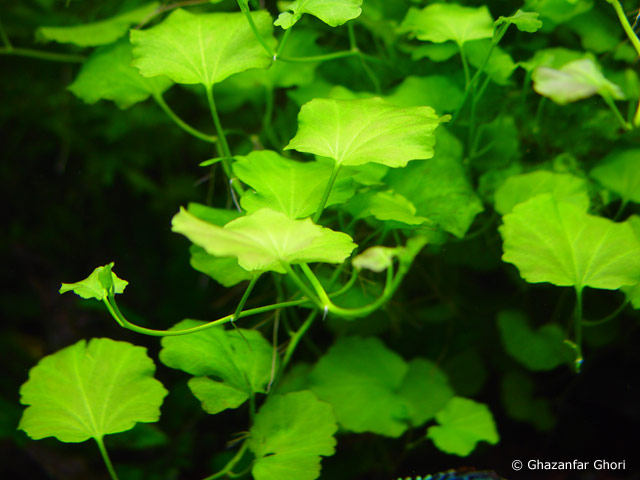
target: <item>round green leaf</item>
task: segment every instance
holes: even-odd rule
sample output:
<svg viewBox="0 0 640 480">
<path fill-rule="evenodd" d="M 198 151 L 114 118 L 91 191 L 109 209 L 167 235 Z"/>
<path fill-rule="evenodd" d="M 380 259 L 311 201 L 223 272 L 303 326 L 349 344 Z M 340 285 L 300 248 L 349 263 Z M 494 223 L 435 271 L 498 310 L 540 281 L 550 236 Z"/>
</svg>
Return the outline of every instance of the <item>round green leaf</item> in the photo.
<svg viewBox="0 0 640 480">
<path fill-rule="evenodd" d="M 427 435 L 439 449 L 447 453 L 463 456 L 469 455 L 479 441 L 485 441 L 491 444 L 496 444 L 500 439 L 491 413 L 487 406 L 462 397 L 453 397 L 442 411 L 436 415 L 436 419 L 440 425 L 428 428 Z"/>
<path fill-rule="evenodd" d="M 320 456 L 334 455 L 336 442 L 334 437 L 337 427 L 331 406 L 318 400 L 314 394 L 309 391 L 301 391 L 282 395 L 271 395 L 256 415 L 254 423 L 250 431 L 249 448 L 257 457 L 251 472 L 256 480 L 280 480 L 284 479 L 313 480 L 320 476 Z"/>
<path fill-rule="evenodd" d="M 29 373 L 29 379 L 21 388 L 21 403 L 29 406 L 24 412 L 18 428 L 25 431 L 32 439 L 39 439 L 52 436 L 63 442 L 82 442 L 90 438 L 100 439 L 105 435 L 129 430 L 138 422 L 156 422 L 160 415 L 160 407 L 167 392 L 160 382 L 154 379 L 155 365 L 146 353 L 146 349 L 127 343 L 104 338 L 90 339 L 89 344 L 84 340 L 43 358 Z"/>
<path fill-rule="evenodd" d="M 298 119 L 299 127 L 296 135 L 285 148 L 314 154 L 334 159 L 339 165 L 348 166 L 362 165 L 371 162 L 378 163 L 392 167 L 403 167 L 411 160 L 432 158 L 435 141 L 433 133 L 444 117 L 439 118 L 431 107 L 424 106 L 400 108 L 379 98 L 372 98 L 349 100 L 321 99 L 317 98 L 302 106 Z"/>
<path fill-rule="evenodd" d="M 607 188 L 618 194 L 624 202 L 630 201 L 636 203 L 640 203 L 640 149 L 630 149 L 626 150 L 616 150 L 608 155 L 590 172 L 591 176 Z"/>
<path fill-rule="evenodd" d="M 266 68 L 271 64 L 272 60 L 257 40 L 243 13 L 219 13 L 193 14 L 181 9 L 176 9 L 162 23 L 147 30 L 131 30 L 131 39 L 134 58 L 133 65 L 138 68 L 143 76 L 150 77 L 165 75 L 177 83 L 212 85 L 221 81 L 233 74 L 253 68 Z M 251 14 L 257 29 L 267 41 L 274 42 L 270 15 L 263 10 Z"/>
<path fill-rule="evenodd" d="M 573 286 L 580 291 L 585 286 L 604 289 L 616 289 L 626 285 L 633 285 L 640 282 L 640 242 L 628 222 L 616 223 L 608 219 L 587 214 L 584 209 L 572 203 L 558 202 L 549 194 L 542 194 L 516 206 L 511 213 L 503 217 L 503 224 L 499 229 L 504 241 L 502 261 L 514 264 L 528 283 L 548 282 L 560 286 Z"/>
</svg>

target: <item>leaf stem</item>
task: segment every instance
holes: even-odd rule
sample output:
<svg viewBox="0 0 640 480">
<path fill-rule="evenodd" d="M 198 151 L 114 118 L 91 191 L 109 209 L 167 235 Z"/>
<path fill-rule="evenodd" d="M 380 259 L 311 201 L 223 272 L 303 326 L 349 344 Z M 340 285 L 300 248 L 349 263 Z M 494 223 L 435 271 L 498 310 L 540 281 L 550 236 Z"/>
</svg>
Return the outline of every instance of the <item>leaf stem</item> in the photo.
<svg viewBox="0 0 640 480">
<path fill-rule="evenodd" d="M 223 476 L 229 473 L 242 458 L 248 447 L 248 442 L 245 440 L 240 447 L 232 459 L 226 464 L 224 468 L 217 472 L 203 479 L 204 480 L 214 480 Z"/>
<path fill-rule="evenodd" d="M 314 303 L 320 308 L 324 308 L 325 305 L 322 304 L 310 288 L 309 288 L 295 271 L 289 263 L 281 262 L 283 267 L 287 273 L 302 292 L 305 295 Z"/>
<path fill-rule="evenodd" d="M 22 48 L 6 47 L 4 48 L 0 47 L 0 55 L 10 55 L 21 56 L 51 61 L 64 62 L 81 63 L 87 59 L 81 55 L 58 53 L 32 49 Z"/>
<path fill-rule="evenodd" d="M 247 3 L 245 3 L 241 0 L 236 0 L 241 10 L 245 15 L 249 23 L 250 27 L 258 41 L 273 60 L 276 60 L 276 55 L 266 42 L 258 30 L 252 17 L 251 12 L 249 8 Z"/>
<path fill-rule="evenodd" d="M 623 129 L 628 130 L 628 131 L 634 129 L 624 118 L 613 100 L 610 95 L 606 94 L 601 95 L 605 102 L 610 108 L 621 125 Z"/>
<path fill-rule="evenodd" d="M 274 61 L 277 60 L 284 49 L 284 47 L 290 35 L 293 28 L 293 26 L 288 29 L 285 32 L 283 36 L 273 57 Z"/>
<path fill-rule="evenodd" d="M 102 437 L 96 437 L 95 440 L 97 444 L 106 467 L 112 480 L 119 480 L 117 475 L 112 464 L 105 446 Z"/>
<path fill-rule="evenodd" d="M 341 166 L 339 163 L 335 162 L 333 168 L 326 186 L 322 197 L 319 204 L 313 217 L 313 222 L 317 223 L 321 216 L 325 207 L 329 197 L 332 189 L 334 185 L 339 171 Z"/>
<path fill-rule="evenodd" d="M 218 140 L 216 136 L 207 134 L 192 127 L 185 122 L 178 116 L 173 111 L 164 100 L 161 94 L 153 94 L 153 97 L 156 102 L 169 117 L 170 119 L 186 132 L 199 139 L 209 143 L 216 143 Z"/>
<path fill-rule="evenodd" d="M 640 57 L 640 40 L 634 31 L 630 24 L 622 6 L 619 0 L 606 0 L 611 4 L 615 10 L 621 24 L 630 41 L 634 47 Z"/>
<path fill-rule="evenodd" d="M 361 56 L 371 61 L 382 63 L 386 63 L 385 62 L 375 57 L 356 51 L 346 50 L 348 51 L 343 51 L 320 55 L 301 57 L 278 57 L 278 60 L 286 62 L 297 63 L 302 63 L 319 62 L 355 56 Z"/>
<path fill-rule="evenodd" d="M 240 314 L 254 287 L 260 277 L 260 274 L 255 274 L 251 279 L 233 315 L 231 320 L 232 324 L 235 320 L 240 318 Z"/>
<path fill-rule="evenodd" d="M 576 300 L 574 318 L 574 328 L 576 356 L 574 363 L 575 369 L 579 373 L 583 362 L 582 343 L 583 310 L 582 297 L 582 287 L 576 287 Z"/>
<path fill-rule="evenodd" d="M 630 299 L 626 299 L 619 307 L 610 314 L 603 318 L 598 320 L 587 320 L 583 319 L 582 322 L 583 326 L 588 327 L 593 327 L 601 325 L 611 320 L 619 315 L 626 307 L 630 303 Z"/>
<path fill-rule="evenodd" d="M 2 41 L 2 42 L 8 50 L 12 50 L 14 48 L 13 47 L 5 30 L 2 22 L 0 19 L 0 37 Z"/>
<path fill-rule="evenodd" d="M 317 315 L 319 311 L 315 310 L 310 313 L 305 321 L 301 326 L 294 334 L 291 338 L 288 346 L 284 356 L 280 371 L 284 371 L 290 360 L 299 342 L 310 327 Z"/>
</svg>

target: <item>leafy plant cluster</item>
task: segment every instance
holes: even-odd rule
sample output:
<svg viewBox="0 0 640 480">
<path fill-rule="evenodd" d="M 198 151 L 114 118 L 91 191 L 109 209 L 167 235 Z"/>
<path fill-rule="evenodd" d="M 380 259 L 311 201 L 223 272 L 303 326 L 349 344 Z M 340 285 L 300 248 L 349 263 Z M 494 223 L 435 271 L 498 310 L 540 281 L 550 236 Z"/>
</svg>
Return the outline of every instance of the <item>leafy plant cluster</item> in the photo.
<svg viewBox="0 0 640 480">
<path fill-rule="evenodd" d="M 577 373 L 602 342 L 587 332 L 614 324 L 621 313 L 640 308 L 640 150 L 640 88 L 636 69 L 640 43 L 623 5 L 616 0 L 528 0 L 519 7 L 450 2 L 361 0 L 299 0 L 266 5 L 262 2 L 213 0 L 172 3 L 124 2 L 112 16 L 61 26 L 43 26 L 35 32 L 39 41 L 70 45 L 64 52 L 15 47 L 3 27 L 3 54 L 82 63 L 67 90 L 86 103 L 115 102 L 124 123 L 139 103 L 150 99 L 194 142 L 205 144 L 212 154 L 199 160 L 209 186 L 205 200 L 181 207 L 171 221 L 171 229 L 189 240 L 190 265 L 224 287 L 244 290 L 215 321 L 182 320 L 167 330 L 127 319 L 116 300 L 129 283 L 115 275 L 113 263 L 98 267 L 83 281 L 62 284 L 61 291 L 100 301 L 121 328 L 160 338 L 159 363 L 188 375 L 188 388 L 209 415 L 236 409 L 248 412 L 231 457 L 206 479 L 252 475 L 256 480 L 320 478 L 322 457 L 332 457 L 346 433 L 408 439 L 405 449 L 420 448 L 466 457 L 481 443 L 498 444 L 500 429 L 488 405 L 476 398 L 483 382 L 480 332 L 495 327 L 501 339 L 501 394 L 506 415 L 544 431 L 552 428 L 555 419 L 549 402 L 536 395 L 531 373 L 569 367 Z M 53 436 L 64 443 L 95 439 L 112 479 L 118 478 L 103 438 L 157 421 L 168 390 L 154 377 L 156 366 L 143 347 L 106 338 L 81 341 L 43 358 L 31 371 L 20 392 L 25 409 L 18 427 L 35 440 Z M 552 322 L 519 304 L 502 305 L 450 345 L 435 336 L 407 349 L 383 335 L 394 328 L 409 346 L 416 335 L 414 321 L 441 333 L 479 294 L 456 290 L 449 299 L 427 273 L 422 277 L 416 271 L 458 264 L 484 271 L 499 271 L 523 292 L 535 288 L 526 284 L 548 283 L 574 290 L 573 308 L 560 307 Z M 585 307 L 585 296 L 597 298 L 601 291 L 620 291 L 618 309 L 596 321 Z M 176 114 L 181 99 L 194 99 L 211 122 L 202 128 Z M 501 261 L 491 253 L 502 245 Z"/>
</svg>

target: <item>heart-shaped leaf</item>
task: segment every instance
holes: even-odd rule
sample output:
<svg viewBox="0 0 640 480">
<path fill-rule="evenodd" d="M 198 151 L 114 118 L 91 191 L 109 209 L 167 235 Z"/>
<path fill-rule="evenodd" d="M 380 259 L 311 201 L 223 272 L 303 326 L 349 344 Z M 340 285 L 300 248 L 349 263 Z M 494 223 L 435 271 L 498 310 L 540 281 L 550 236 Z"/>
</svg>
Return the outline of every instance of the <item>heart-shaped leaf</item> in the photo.
<svg viewBox="0 0 640 480">
<path fill-rule="evenodd" d="M 177 9 L 161 23 L 147 30 L 131 30 L 131 39 L 134 58 L 133 65 L 138 68 L 143 76 L 150 77 L 161 75 L 167 76 L 177 83 L 188 84 L 202 84 L 208 87 L 223 80 L 233 74 L 253 68 L 266 68 L 273 62 L 254 35 L 243 13 L 217 13 L 193 14 L 181 9 Z M 251 13 L 255 24 L 262 37 L 273 43 L 271 18 L 265 10 Z"/>
<path fill-rule="evenodd" d="M 46 357 L 30 370 L 29 379 L 21 388 L 21 403 L 29 406 L 24 412 L 18 428 L 25 431 L 32 439 L 39 439 L 52 436 L 63 442 L 82 442 L 90 438 L 101 440 L 104 435 L 130 430 L 138 422 L 156 422 L 159 418 L 162 401 L 168 392 L 153 376 L 155 369 L 154 362 L 146 355 L 146 349 L 127 343 L 104 338 L 90 340 L 88 345 L 85 339 Z"/>
<path fill-rule="evenodd" d="M 302 106 L 298 119 L 299 125 L 297 134 L 285 148 L 314 154 L 334 159 L 338 165 L 347 166 L 362 165 L 371 162 L 378 163 L 392 167 L 403 167 L 411 160 L 432 158 L 435 141 L 433 134 L 439 123 L 449 117 L 439 118 L 431 107 L 412 107 L 400 108 L 379 98 L 367 98 L 351 100 L 315 99 Z"/>
</svg>

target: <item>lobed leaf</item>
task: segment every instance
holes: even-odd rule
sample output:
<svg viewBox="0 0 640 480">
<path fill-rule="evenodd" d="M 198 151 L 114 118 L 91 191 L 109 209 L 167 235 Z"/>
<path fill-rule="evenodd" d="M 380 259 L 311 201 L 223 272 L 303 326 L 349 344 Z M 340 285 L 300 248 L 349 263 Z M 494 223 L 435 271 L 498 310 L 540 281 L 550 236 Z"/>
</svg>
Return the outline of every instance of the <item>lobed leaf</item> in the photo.
<svg viewBox="0 0 640 480">
<path fill-rule="evenodd" d="M 47 41 L 54 41 L 60 43 L 71 43 L 83 47 L 106 45 L 112 43 L 125 35 L 128 31 L 130 26 L 144 20 L 150 16 L 160 4 L 156 2 L 152 2 L 133 10 L 117 15 L 108 19 L 90 23 L 66 27 L 39 27 L 36 33 L 38 38 Z"/>
<path fill-rule="evenodd" d="M 132 46 L 126 38 L 116 43 L 100 48 L 93 52 L 84 64 L 74 81 L 68 88 L 75 95 L 90 105 L 102 99 L 114 101 L 119 108 L 124 109 L 128 108 L 134 104 L 145 100 L 151 95 L 160 95 L 174 84 L 170 79 L 162 76 L 151 78 L 142 77 L 138 70 L 131 66 L 132 56 Z"/>
<path fill-rule="evenodd" d="M 173 217 L 171 230 L 185 235 L 195 244 L 200 246 L 212 255 L 223 257 L 236 257 L 240 266 L 246 270 L 254 272 L 271 271 L 286 273 L 281 263 L 309 263 L 313 262 L 342 263 L 356 246 L 349 235 L 316 225 L 308 218 L 304 220 L 294 220 L 279 212 L 265 208 L 232 221 L 221 227 L 202 221 L 181 208 L 180 212 Z"/>
<path fill-rule="evenodd" d="M 334 159 L 338 165 L 353 166 L 374 162 L 393 167 L 403 167 L 411 160 L 432 158 L 434 141 L 433 132 L 446 117 L 438 117 L 432 107 L 397 107 L 379 98 L 367 98 L 351 100 L 315 99 L 302 106 L 298 119 L 299 127 L 296 135 L 285 148 L 314 154 Z"/>
<path fill-rule="evenodd" d="M 501 16 L 494 22 L 495 26 L 498 26 L 504 23 L 513 24 L 521 31 L 529 33 L 534 33 L 542 27 L 543 23 L 539 18 L 540 14 L 536 12 L 526 12 L 519 9 L 514 15 L 507 17 Z"/>
<path fill-rule="evenodd" d="M 251 470 L 255 480 L 279 480 L 283 479 L 314 480 L 320 476 L 320 456 L 330 456 L 334 454 L 336 442 L 334 435 L 338 428 L 330 405 L 320 401 L 312 392 L 306 390 L 282 395 L 278 394 L 270 396 L 256 415 L 254 423 L 250 431 L 249 448 L 257 458 Z"/>
<path fill-rule="evenodd" d="M 436 419 L 440 425 L 429 427 L 427 431 L 427 437 L 433 440 L 434 444 L 441 450 L 447 453 L 462 456 L 467 456 L 472 452 L 478 442 L 485 441 L 494 445 L 498 443 L 499 437 L 491 412 L 486 405 L 461 397 L 453 397 L 448 403 L 444 409 L 437 413 Z"/>
<path fill-rule="evenodd" d="M 189 387 L 193 393 L 202 403 L 202 407 L 207 413 L 216 414 L 228 408 L 236 408 L 246 401 L 253 393 L 264 393 L 271 378 L 272 358 L 272 347 L 258 330 L 238 329 L 226 330 L 221 326 L 185 335 L 164 337 L 161 342 L 162 346 L 159 357 L 162 362 L 169 367 L 182 370 L 194 376 L 189 382 Z M 205 324 L 197 320 L 183 320 L 174 326 L 173 329 L 183 329 Z"/>
<path fill-rule="evenodd" d="M 352 19 L 357 18 L 361 13 L 362 0 L 296 0 L 287 5 L 287 11 L 281 13 L 274 23 L 274 25 L 287 29 L 291 28 L 305 13 L 313 15 L 332 27 L 336 27 L 341 25 Z"/>
<path fill-rule="evenodd" d="M 121 279 L 111 270 L 114 265 L 113 262 L 104 266 L 98 267 L 85 279 L 74 283 L 62 283 L 59 292 L 61 294 L 72 291 L 84 299 L 95 299 L 101 301 L 105 299 L 109 294 L 112 287 L 115 294 L 119 294 L 123 292 L 128 283 L 127 281 Z"/>
<path fill-rule="evenodd" d="M 194 14 L 182 9 L 176 9 L 162 23 L 146 30 L 131 30 L 131 39 L 134 58 L 133 65 L 139 69 L 141 74 L 146 77 L 165 75 L 177 83 L 188 84 L 202 84 L 208 87 L 223 80 L 233 74 L 254 68 L 268 68 L 272 61 L 254 35 L 243 13 L 216 13 Z M 255 24 L 262 37 L 273 43 L 271 16 L 265 11 L 251 12 Z"/>
<path fill-rule="evenodd" d="M 503 224 L 499 229 L 504 241 L 502 261 L 515 264 L 525 281 L 532 283 L 547 282 L 560 286 L 573 286 L 578 290 L 587 287 L 606 289 L 615 289 L 640 282 L 640 242 L 628 222 L 616 223 L 608 219 L 587 214 L 584 209 L 571 203 L 559 202 L 549 194 L 542 194 L 518 205 L 507 215 L 503 217 Z"/>
<path fill-rule="evenodd" d="M 106 338 L 99 338 L 88 341 L 82 340 L 42 359 L 29 371 L 29 379 L 20 389 L 21 403 L 29 406 L 24 412 L 18 427 L 35 440 L 52 436 L 63 442 L 82 442 L 90 438 L 100 439 L 105 435 L 131 430 L 137 422 L 156 422 L 159 418 L 162 401 L 168 392 L 153 376 L 155 369 L 153 361 L 148 357 L 144 348 Z"/>
</svg>

